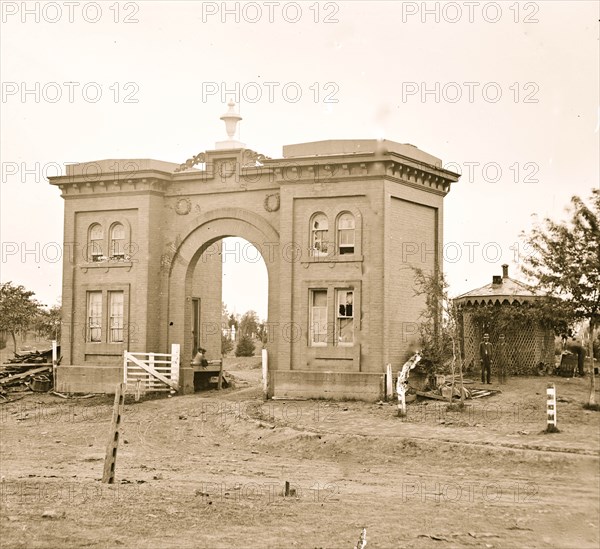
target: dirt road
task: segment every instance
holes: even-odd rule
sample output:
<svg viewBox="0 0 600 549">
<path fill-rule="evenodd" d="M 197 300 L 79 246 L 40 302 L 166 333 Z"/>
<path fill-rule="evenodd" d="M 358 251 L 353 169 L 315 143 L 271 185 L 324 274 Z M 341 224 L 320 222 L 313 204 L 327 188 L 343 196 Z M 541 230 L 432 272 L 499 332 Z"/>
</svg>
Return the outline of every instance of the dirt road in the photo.
<svg viewBox="0 0 600 549">
<path fill-rule="evenodd" d="M 597 548 L 599 544 L 599 483 L 600 413 L 582 410 L 588 382 L 556 378 L 560 434 L 545 434 L 545 388 L 549 378 L 512 378 L 501 395 L 472 402 L 465 413 L 446 412 L 444 403 L 410 405 L 407 419 L 399 419 L 390 404 L 261 401 L 255 370 L 237 374 L 246 380 L 232 390 L 127 403 L 117 463 L 117 485 L 105 485 L 100 482 L 112 408 L 111 397 L 66 401 L 50 395 L 34 395 L 0 407 L 2 438 L 1 547 L 242 548 L 353 548 L 365 526 L 369 548 L 522 547 Z M 282 495 L 288 480 L 291 495 Z"/>
</svg>

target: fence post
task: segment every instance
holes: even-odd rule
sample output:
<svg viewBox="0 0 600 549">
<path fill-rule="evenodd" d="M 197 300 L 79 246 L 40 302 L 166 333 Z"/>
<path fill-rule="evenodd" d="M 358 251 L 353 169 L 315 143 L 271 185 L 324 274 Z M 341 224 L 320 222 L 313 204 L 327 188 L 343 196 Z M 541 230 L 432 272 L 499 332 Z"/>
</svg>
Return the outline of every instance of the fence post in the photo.
<svg viewBox="0 0 600 549">
<path fill-rule="evenodd" d="M 148 353 L 148 365 L 154 372 L 155 370 L 155 357 L 154 353 Z M 151 374 L 147 373 L 146 376 L 147 380 L 146 384 L 147 384 L 148 389 L 154 388 L 154 381 Z"/>
<path fill-rule="evenodd" d="M 128 379 L 127 380 L 128 375 L 127 371 L 128 357 L 128 351 L 124 349 L 123 356 L 123 382 L 126 386 L 127 385 Z"/>
<path fill-rule="evenodd" d="M 556 396 L 555 384 L 548 384 L 547 391 L 547 427 L 546 431 L 550 433 L 558 432 L 557 423 Z"/>
<path fill-rule="evenodd" d="M 262 348 L 262 378 L 263 394 L 264 398 L 267 398 L 268 392 L 268 353 L 267 349 Z"/>
<path fill-rule="evenodd" d="M 180 344 L 171 344 L 171 379 L 179 386 L 180 366 Z M 175 393 L 171 390 L 171 394 Z"/>
<path fill-rule="evenodd" d="M 386 366 L 386 392 L 385 397 L 386 401 L 392 400 L 393 396 L 393 383 L 392 366 L 388 363 Z"/>
<path fill-rule="evenodd" d="M 125 384 L 122 383 L 117 385 L 113 409 L 113 413 L 111 426 L 110 437 L 107 447 L 102 480 L 103 483 L 114 484 L 116 461 L 120 430 L 121 418 L 123 413 Z"/>
<path fill-rule="evenodd" d="M 53 388 L 56 388 L 56 371 L 58 359 L 57 352 L 57 340 L 52 340 L 52 368 L 53 384 Z"/>
<path fill-rule="evenodd" d="M 137 379 L 136 381 L 135 394 L 135 401 L 137 402 L 140 400 L 141 396 L 141 379 Z"/>
<path fill-rule="evenodd" d="M 361 534 L 357 543 L 354 548 L 355 549 L 365 549 L 367 545 L 367 539 L 366 528 L 363 528 Z"/>
</svg>

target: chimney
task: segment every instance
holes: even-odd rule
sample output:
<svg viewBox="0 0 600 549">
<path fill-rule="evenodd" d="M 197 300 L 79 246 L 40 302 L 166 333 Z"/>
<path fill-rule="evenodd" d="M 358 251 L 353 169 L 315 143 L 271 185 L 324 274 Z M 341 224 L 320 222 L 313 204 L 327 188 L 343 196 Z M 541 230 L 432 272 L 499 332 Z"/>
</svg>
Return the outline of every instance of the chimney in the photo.
<svg viewBox="0 0 600 549">
<path fill-rule="evenodd" d="M 508 264 L 503 264 L 502 267 L 502 278 L 504 279 L 509 278 L 508 275 Z"/>
</svg>

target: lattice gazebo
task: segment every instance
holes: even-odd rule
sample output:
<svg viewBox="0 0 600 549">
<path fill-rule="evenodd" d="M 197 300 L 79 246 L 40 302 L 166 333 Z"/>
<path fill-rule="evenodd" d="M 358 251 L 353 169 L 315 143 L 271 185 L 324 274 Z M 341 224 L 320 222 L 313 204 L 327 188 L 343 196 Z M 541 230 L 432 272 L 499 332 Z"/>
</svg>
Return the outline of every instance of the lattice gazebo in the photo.
<svg viewBox="0 0 600 549">
<path fill-rule="evenodd" d="M 545 298 L 529 286 L 508 276 L 508 265 L 504 264 L 502 276 L 493 276 L 492 283 L 461 295 L 454 299 L 459 311 L 459 322 L 462 338 L 462 348 L 463 360 L 466 370 L 479 371 L 479 346 L 484 333 L 488 333 L 494 349 L 499 350 L 500 335 L 505 334 L 505 346 L 502 353 L 497 352 L 493 353 L 492 370 L 498 372 L 498 361 L 503 354 L 507 363 L 506 370 L 509 375 L 529 375 L 537 373 L 540 361 L 553 366 L 554 360 L 554 334 L 553 329 L 539 321 L 527 320 L 522 313 L 525 308 Z M 512 316 L 516 318 L 514 322 L 506 322 Z M 504 322 L 498 320 L 502 315 Z"/>
</svg>

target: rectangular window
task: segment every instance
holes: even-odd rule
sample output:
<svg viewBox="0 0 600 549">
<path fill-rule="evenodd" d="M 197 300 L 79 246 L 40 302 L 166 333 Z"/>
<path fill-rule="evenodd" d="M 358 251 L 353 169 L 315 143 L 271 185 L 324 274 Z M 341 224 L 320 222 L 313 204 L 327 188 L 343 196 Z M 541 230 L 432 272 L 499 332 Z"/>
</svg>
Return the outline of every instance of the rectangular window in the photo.
<svg viewBox="0 0 600 549">
<path fill-rule="evenodd" d="M 327 346 L 327 290 L 312 290 L 310 293 L 310 335 L 311 333 L 310 341 L 312 346 Z"/>
<path fill-rule="evenodd" d="M 123 291 L 113 291 L 109 293 L 109 310 L 110 312 L 109 321 L 110 343 L 119 343 L 123 342 L 124 330 L 124 311 L 123 307 L 124 299 L 124 295 Z"/>
<path fill-rule="evenodd" d="M 102 292 L 98 291 L 91 292 L 88 292 L 88 302 L 87 311 L 88 341 L 93 342 L 101 342 L 102 338 Z"/>
<path fill-rule="evenodd" d="M 101 242 L 97 241 L 92 241 L 90 245 L 90 249 L 91 259 L 92 262 L 97 262 L 101 261 L 103 256 L 102 251 L 102 247 Z"/>
<path fill-rule="evenodd" d="M 340 255 L 345 254 L 354 254 L 354 229 L 340 229 L 339 234 L 339 251 Z"/>
<path fill-rule="evenodd" d="M 349 213 L 345 213 L 338 219 L 338 246 L 339 254 L 354 254 L 355 236 L 355 223 L 354 216 Z"/>
<path fill-rule="evenodd" d="M 353 290 L 336 290 L 337 300 L 337 313 L 336 324 L 337 342 L 339 346 L 352 346 L 354 341 Z"/>
</svg>

